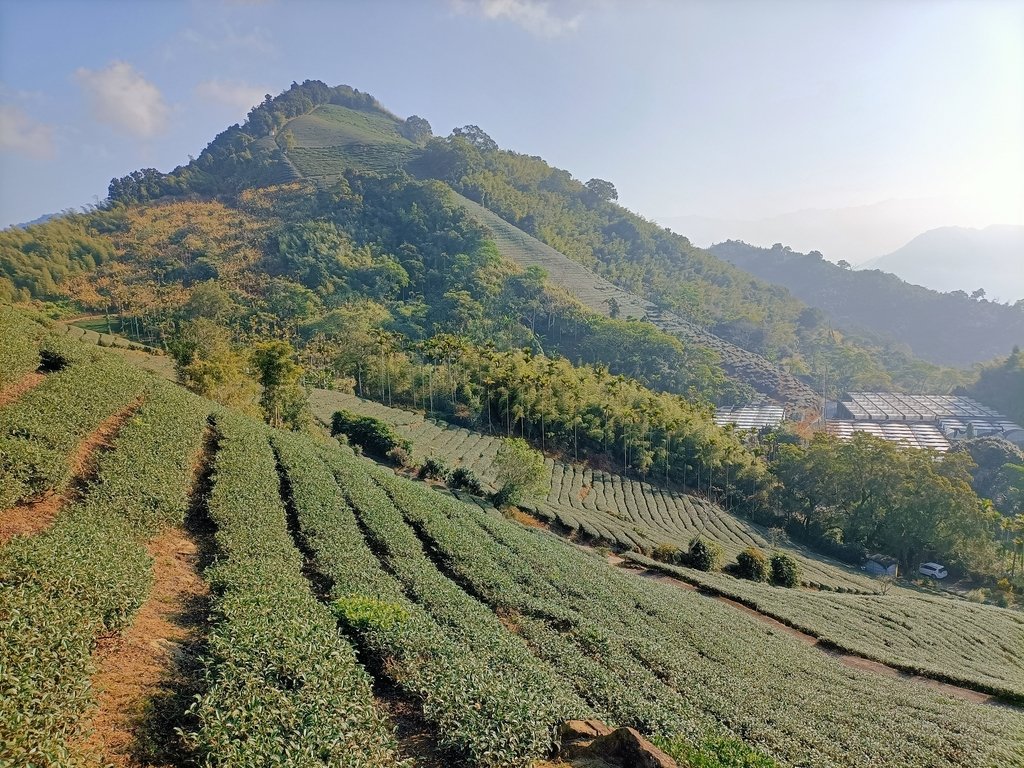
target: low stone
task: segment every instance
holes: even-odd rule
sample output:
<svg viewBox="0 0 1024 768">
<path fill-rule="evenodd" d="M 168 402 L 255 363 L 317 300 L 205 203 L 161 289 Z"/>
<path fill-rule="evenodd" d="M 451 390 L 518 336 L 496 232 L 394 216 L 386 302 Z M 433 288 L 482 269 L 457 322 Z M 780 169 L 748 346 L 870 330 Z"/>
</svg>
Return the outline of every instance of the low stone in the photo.
<svg viewBox="0 0 1024 768">
<path fill-rule="evenodd" d="M 561 746 L 560 754 L 564 760 L 591 759 L 622 768 L 679 768 L 678 764 L 666 753 L 653 744 L 633 728 L 624 727 L 613 730 L 599 720 L 575 720 L 564 723 L 560 728 Z"/>
<path fill-rule="evenodd" d="M 612 729 L 599 720 L 591 719 L 587 720 L 574 720 L 566 721 L 560 728 L 559 735 L 562 742 L 590 741 L 601 736 L 606 736 L 612 733 Z"/>
</svg>

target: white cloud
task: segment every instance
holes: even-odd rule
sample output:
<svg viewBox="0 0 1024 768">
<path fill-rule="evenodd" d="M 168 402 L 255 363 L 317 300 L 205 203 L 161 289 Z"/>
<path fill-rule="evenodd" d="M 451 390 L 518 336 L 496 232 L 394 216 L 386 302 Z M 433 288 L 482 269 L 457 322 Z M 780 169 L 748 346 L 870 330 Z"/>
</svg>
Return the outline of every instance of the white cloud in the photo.
<svg viewBox="0 0 1024 768">
<path fill-rule="evenodd" d="M 198 96 L 207 101 L 225 105 L 244 114 L 264 100 L 264 97 L 271 89 L 250 85 L 242 82 L 213 79 L 200 83 L 195 89 Z"/>
<path fill-rule="evenodd" d="M 40 158 L 52 158 L 55 153 L 52 127 L 33 119 L 21 109 L 12 105 L 0 105 L 0 150 L 23 153 Z"/>
<path fill-rule="evenodd" d="M 129 134 L 142 138 L 147 138 L 157 135 L 165 129 L 171 111 L 158 88 L 142 76 L 131 64 L 121 61 L 115 61 L 103 70 L 77 69 L 75 77 L 87 96 L 92 113 L 97 120 L 114 126 Z"/>
<path fill-rule="evenodd" d="M 453 7 L 458 11 L 464 13 L 474 13 L 491 20 L 507 20 L 519 25 L 535 36 L 551 38 L 575 31 L 579 26 L 582 17 L 581 13 L 571 17 L 561 17 L 551 12 L 548 2 L 541 0 L 452 0 Z"/>
</svg>

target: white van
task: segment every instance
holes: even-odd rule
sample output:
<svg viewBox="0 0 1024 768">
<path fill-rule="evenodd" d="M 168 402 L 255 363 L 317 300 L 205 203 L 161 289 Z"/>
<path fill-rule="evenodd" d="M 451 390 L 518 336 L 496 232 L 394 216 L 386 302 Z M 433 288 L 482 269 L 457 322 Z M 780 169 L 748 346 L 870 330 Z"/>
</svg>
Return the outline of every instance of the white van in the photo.
<svg viewBox="0 0 1024 768">
<path fill-rule="evenodd" d="M 943 566 L 933 562 L 920 564 L 919 570 L 919 574 L 939 580 L 946 578 L 949 575 L 947 569 Z"/>
</svg>

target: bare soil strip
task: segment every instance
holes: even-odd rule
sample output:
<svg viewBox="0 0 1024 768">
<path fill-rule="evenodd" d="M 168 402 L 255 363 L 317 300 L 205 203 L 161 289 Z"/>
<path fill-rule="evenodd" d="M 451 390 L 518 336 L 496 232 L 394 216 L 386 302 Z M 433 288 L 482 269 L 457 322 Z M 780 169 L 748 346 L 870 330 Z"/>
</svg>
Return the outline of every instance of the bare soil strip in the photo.
<svg viewBox="0 0 1024 768">
<path fill-rule="evenodd" d="M 214 558 L 213 528 L 206 506 L 212 482 L 213 462 L 217 446 L 213 430 L 209 430 L 195 472 L 191 506 L 183 529 L 167 529 L 147 543 L 147 551 L 154 560 L 152 592 L 125 633 L 101 639 L 92 655 L 96 670 L 92 680 L 98 706 L 91 719 L 92 733 L 84 749 L 102 756 L 104 767 L 125 768 L 176 766 L 190 763 L 188 753 L 174 729 L 186 725 L 185 709 L 202 690 L 200 657 L 205 645 L 211 593 L 201 574 Z"/>
<path fill-rule="evenodd" d="M 93 655 L 97 670 L 92 679 L 98 706 L 91 723 L 93 731 L 85 749 L 102 754 L 104 764 L 120 767 L 161 764 L 149 761 L 146 751 L 162 752 L 169 744 L 138 744 L 138 733 L 150 715 L 149 706 L 154 698 L 172 693 L 171 679 L 177 670 L 193 661 L 190 651 L 204 622 L 209 589 L 198 572 L 199 548 L 194 540 L 180 529 L 169 529 L 150 541 L 146 549 L 154 559 L 154 585 L 150 597 L 140 610 L 133 623 L 123 634 L 101 639 Z"/>
<path fill-rule="evenodd" d="M 113 440 L 127 421 L 143 403 L 140 398 L 107 418 L 89 435 L 81 441 L 69 459 L 69 465 L 73 479 L 66 489 L 61 493 L 48 492 L 40 498 L 31 500 L 0 512 L 0 545 L 5 544 L 17 535 L 33 535 L 47 529 L 61 509 L 80 495 L 89 481 L 95 478 L 99 455 L 112 447 Z"/>
<path fill-rule="evenodd" d="M 419 706 L 408 696 L 396 687 L 384 676 L 375 677 L 374 692 L 375 705 L 388 715 L 395 728 L 395 734 L 398 745 L 398 757 L 402 760 L 410 760 L 413 768 L 467 768 L 466 764 L 438 746 L 436 730 L 423 717 Z"/>
<path fill-rule="evenodd" d="M 35 371 L 24 375 L 21 379 L 0 390 L 0 407 L 3 407 L 13 402 L 32 389 L 40 384 L 45 378 L 45 374 L 39 371 Z"/>
</svg>

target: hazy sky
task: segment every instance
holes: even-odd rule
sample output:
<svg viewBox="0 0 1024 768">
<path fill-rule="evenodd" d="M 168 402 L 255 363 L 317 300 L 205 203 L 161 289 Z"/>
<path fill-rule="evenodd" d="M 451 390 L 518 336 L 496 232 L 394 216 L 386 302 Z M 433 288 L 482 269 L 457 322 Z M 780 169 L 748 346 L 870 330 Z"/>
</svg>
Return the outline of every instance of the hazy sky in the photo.
<svg viewBox="0 0 1024 768">
<path fill-rule="evenodd" d="M 368 90 L 396 114 L 421 114 L 442 135 L 467 122 L 479 125 L 506 148 L 541 156 L 584 180 L 596 175 L 616 183 L 622 203 L 651 218 L 699 229 L 693 239 L 766 239 L 857 261 L 877 256 L 930 226 L 1024 223 L 1024 0 L 823 0 L 694 2 L 481 0 L 343 2 L 223 1 L 172 2 L 0 0 L 0 226 L 104 198 L 109 179 L 147 165 L 166 171 L 196 155 L 217 132 L 243 118 L 251 104 L 306 78 Z M 841 237 L 822 232 L 821 217 L 846 221 Z M 781 220 L 791 237 L 775 236 Z"/>
</svg>

